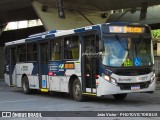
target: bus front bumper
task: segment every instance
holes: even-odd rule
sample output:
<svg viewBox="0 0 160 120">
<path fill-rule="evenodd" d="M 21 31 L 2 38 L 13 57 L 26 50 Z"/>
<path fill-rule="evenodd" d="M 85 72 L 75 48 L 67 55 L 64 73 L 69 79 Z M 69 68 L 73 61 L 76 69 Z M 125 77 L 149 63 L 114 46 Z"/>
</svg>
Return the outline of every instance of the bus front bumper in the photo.
<svg viewBox="0 0 160 120">
<path fill-rule="evenodd" d="M 124 84 L 118 84 L 117 82 L 117 85 L 115 85 L 111 83 L 106 81 L 102 78 L 100 78 L 102 82 L 100 83 L 102 84 L 97 85 L 97 96 L 102 96 L 116 94 L 131 93 L 142 93 L 140 92 L 145 93 L 145 92 L 148 93 L 146 92 L 150 93 L 154 92 L 156 87 L 156 80 L 152 81 L 153 82 L 148 81 L 144 83 Z"/>
</svg>

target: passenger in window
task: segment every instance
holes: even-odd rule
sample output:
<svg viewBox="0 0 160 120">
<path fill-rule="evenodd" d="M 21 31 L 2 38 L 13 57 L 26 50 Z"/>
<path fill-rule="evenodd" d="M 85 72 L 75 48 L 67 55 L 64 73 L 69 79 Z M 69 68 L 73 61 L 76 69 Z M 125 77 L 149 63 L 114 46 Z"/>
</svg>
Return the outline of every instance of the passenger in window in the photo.
<svg viewBox="0 0 160 120">
<path fill-rule="evenodd" d="M 78 37 L 76 37 L 70 38 L 72 37 L 68 38 L 68 40 L 65 40 L 65 47 L 64 45 L 65 49 L 64 50 L 65 54 L 64 58 L 67 59 L 78 59 L 79 57 L 79 46 Z"/>
<path fill-rule="evenodd" d="M 61 58 L 61 49 L 60 42 L 56 42 L 61 40 L 59 39 L 55 40 L 53 43 L 52 41 L 51 52 L 51 60 L 60 60 Z"/>
</svg>

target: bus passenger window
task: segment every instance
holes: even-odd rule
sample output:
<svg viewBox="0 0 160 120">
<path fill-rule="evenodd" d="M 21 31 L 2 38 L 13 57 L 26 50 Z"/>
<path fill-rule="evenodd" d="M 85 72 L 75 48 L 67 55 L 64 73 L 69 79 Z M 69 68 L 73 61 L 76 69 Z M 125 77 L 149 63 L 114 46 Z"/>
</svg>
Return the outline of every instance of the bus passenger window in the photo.
<svg viewBox="0 0 160 120">
<path fill-rule="evenodd" d="M 79 59 L 79 37 L 77 36 L 73 36 L 71 37 L 66 37 L 64 40 L 64 59 Z"/>
<path fill-rule="evenodd" d="M 61 60 L 61 38 L 56 38 L 55 40 L 51 40 L 51 56 L 50 60 L 54 61 L 55 60 Z"/>
<path fill-rule="evenodd" d="M 31 43 L 33 44 L 28 44 L 27 47 L 27 61 L 37 61 L 37 44 L 35 43 Z"/>
<path fill-rule="evenodd" d="M 9 48 L 7 46 L 5 49 L 5 58 L 7 63 L 9 63 Z"/>
<path fill-rule="evenodd" d="M 26 45 L 24 44 L 25 45 L 21 45 L 17 46 L 17 61 L 20 62 L 25 62 L 26 60 Z"/>
<path fill-rule="evenodd" d="M 16 47 L 12 48 L 11 49 L 11 64 L 16 64 Z"/>
</svg>

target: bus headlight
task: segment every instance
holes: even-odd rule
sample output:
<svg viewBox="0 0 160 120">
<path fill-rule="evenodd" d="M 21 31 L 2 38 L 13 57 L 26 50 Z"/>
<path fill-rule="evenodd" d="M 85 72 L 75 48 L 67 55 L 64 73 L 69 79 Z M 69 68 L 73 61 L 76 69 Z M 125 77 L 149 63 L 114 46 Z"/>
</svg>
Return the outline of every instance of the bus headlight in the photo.
<svg viewBox="0 0 160 120">
<path fill-rule="evenodd" d="M 105 74 L 103 74 L 103 78 L 107 81 L 115 85 L 117 85 L 117 83 L 115 79 L 110 77 L 111 76 L 109 76 Z"/>
<path fill-rule="evenodd" d="M 155 79 L 155 73 L 154 73 L 151 78 L 151 80 L 150 85 Z"/>
<path fill-rule="evenodd" d="M 111 79 L 108 75 L 103 74 L 103 77 L 105 80 L 110 82 L 110 78 Z"/>
</svg>

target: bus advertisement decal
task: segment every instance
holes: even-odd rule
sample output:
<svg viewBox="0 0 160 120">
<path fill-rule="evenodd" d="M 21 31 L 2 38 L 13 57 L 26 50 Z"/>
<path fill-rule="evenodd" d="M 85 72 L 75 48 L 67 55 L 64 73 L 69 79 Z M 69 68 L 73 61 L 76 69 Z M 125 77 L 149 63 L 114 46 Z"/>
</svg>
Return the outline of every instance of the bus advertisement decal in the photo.
<svg viewBox="0 0 160 120">
<path fill-rule="evenodd" d="M 50 62 L 49 67 L 49 71 L 55 73 L 54 75 L 61 75 L 59 76 L 64 75 L 65 71 L 65 64 L 61 61 L 57 62 Z"/>
</svg>

